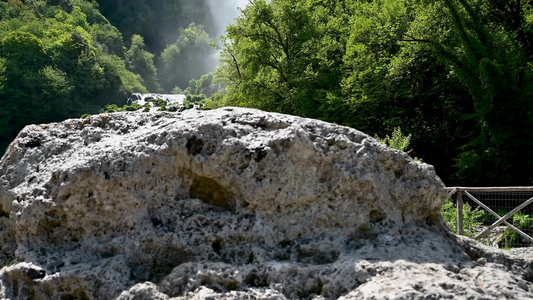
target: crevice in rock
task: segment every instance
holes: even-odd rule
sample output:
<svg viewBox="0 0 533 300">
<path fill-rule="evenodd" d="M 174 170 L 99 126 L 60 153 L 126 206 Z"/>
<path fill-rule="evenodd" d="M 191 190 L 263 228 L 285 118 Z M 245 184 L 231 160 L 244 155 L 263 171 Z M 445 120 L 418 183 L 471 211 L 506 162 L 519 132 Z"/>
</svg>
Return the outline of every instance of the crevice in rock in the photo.
<svg viewBox="0 0 533 300">
<path fill-rule="evenodd" d="M 183 248 L 176 245 L 168 244 L 156 244 L 153 240 L 149 239 L 143 241 L 143 244 L 137 253 L 132 257 L 130 279 L 138 283 L 146 281 L 158 282 L 170 273 L 177 266 L 190 261 L 194 259 L 194 254 L 187 252 Z"/>
<path fill-rule="evenodd" d="M 195 136 L 193 136 L 187 140 L 186 147 L 189 154 L 194 156 L 200 154 L 204 146 L 205 142 Z"/>
<path fill-rule="evenodd" d="M 253 271 L 246 275 L 246 276 L 243 281 L 243 283 L 251 287 L 261 288 L 266 287 L 268 287 L 268 281 L 267 277 L 262 275 L 258 275 L 257 272 Z"/>
<path fill-rule="evenodd" d="M 196 198 L 208 204 L 213 205 L 225 211 L 235 211 L 235 204 L 231 197 L 230 192 L 213 179 L 201 176 L 199 176 L 194 179 L 192 184 L 189 190 L 189 193 L 192 198 Z"/>
<path fill-rule="evenodd" d="M 162 222 L 159 218 L 153 217 L 149 219 L 151 220 L 150 221 L 154 227 L 157 227 L 161 225 L 162 223 Z"/>
<path fill-rule="evenodd" d="M 256 163 L 259 163 L 263 158 L 267 156 L 267 151 L 265 151 L 264 147 L 258 147 L 253 150 L 253 158 Z"/>
<path fill-rule="evenodd" d="M 88 297 L 85 291 L 81 289 L 78 289 L 74 291 L 74 292 L 62 295 L 60 299 L 63 300 L 89 300 L 92 299 Z"/>
<path fill-rule="evenodd" d="M 221 239 L 216 239 L 211 245 L 211 246 L 213 250 L 217 255 L 221 255 L 222 241 Z"/>
<path fill-rule="evenodd" d="M 231 122 L 234 123 L 251 126 L 255 128 L 259 128 L 265 130 L 276 130 L 288 128 L 291 125 L 281 120 L 269 119 L 264 117 L 260 117 L 259 119 L 246 120 L 238 119 L 230 119 Z"/>
<path fill-rule="evenodd" d="M 9 213 L 3 210 L 3 207 L 0 203 L 0 218 L 9 218 Z"/>
<path fill-rule="evenodd" d="M 309 297 L 311 299 L 316 296 L 320 296 L 322 293 L 323 288 L 324 284 L 322 281 L 323 280 L 318 279 L 317 282 L 317 283 L 314 289 L 311 289 Z"/>
<path fill-rule="evenodd" d="M 305 263 L 317 265 L 322 265 L 331 263 L 337 260 L 340 254 L 338 250 L 332 249 L 326 251 L 305 245 L 307 246 L 298 247 L 297 252 L 297 261 L 301 263 Z"/>
<path fill-rule="evenodd" d="M 533 265 L 530 264 L 528 269 L 527 270 L 523 275 L 522 278 L 527 281 L 533 283 Z"/>
<path fill-rule="evenodd" d="M 376 210 L 371 210 L 369 213 L 369 222 L 372 223 L 377 223 L 383 221 L 386 217 L 386 215 L 382 210 L 378 209 L 374 209 Z"/>
<path fill-rule="evenodd" d="M 22 142 L 22 146 L 23 146 L 27 148 L 36 148 L 41 146 L 41 140 L 37 137 L 32 137 L 28 139 L 30 140 L 24 141 Z"/>
<path fill-rule="evenodd" d="M 46 234 L 50 234 L 57 228 L 61 226 L 62 222 L 66 221 L 67 217 L 64 213 L 60 215 L 58 211 L 54 209 L 45 213 L 46 217 L 42 219 L 39 223 L 39 227 L 40 231 L 46 233 Z"/>
<path fill-rule="evenodd" d="M 286 248 L 291 246 L 295 243 L 291 240 L 283 240 L 278 244 L 282 247 L 280 248 Z"/>
</svg>

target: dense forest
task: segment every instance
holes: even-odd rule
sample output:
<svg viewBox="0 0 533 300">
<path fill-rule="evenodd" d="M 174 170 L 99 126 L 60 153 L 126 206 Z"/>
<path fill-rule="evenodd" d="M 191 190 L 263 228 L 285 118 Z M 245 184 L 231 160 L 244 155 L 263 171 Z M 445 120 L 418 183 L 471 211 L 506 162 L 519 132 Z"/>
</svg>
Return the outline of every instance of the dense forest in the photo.
<svg viewBox="0 0 533 300">
<path fill-rule="evenodd" d="M 411 154 L 436 167 L 438 173 L 448 185 L 531 185 L 533 178 L 533 62 L 533 14 L 531 0 L 250 0 L 224 32 L 218 18 L 230 9 L 236 10 L 235 2 L 210 0 L 48 0 L 1 0 L 0 5 L 0 140 L 4 148 L 25 124 L 56 121 L 94 111 L 106 104 L 123 104 L 127 94 L 133 92 L 174 92 L 196 94 L 208 109 L 228 105 L 250 107 L 319 119 L 356 128 L 373 136 L 384 137 L 398 128 L 411 137 Z M 218 2 L 226 3 L 226 7 L 213 7 Z"/>
<path fill-rule="evenodd" d="M 156 92 L 187 91 L 191 79 L 193 84 L 192 91 L 199 94 L 203 91 L 208 92 L 213 77 L 208 75 L 216 67 L 216 35 L 222 32 L 210 16 L 212 8 L 208 4 L 214 0 L 147 0 L 124 1 L 118 0 L 93 1 L 83 0 L 0 0 L 0 155 L 24 125 L 35 123 L 45 123 L 97 112 L 106 104 L 125 104 L 128 94 L 135 92 Z M 238 9 L 233 5 L 236 14 Z"/>
</svg>

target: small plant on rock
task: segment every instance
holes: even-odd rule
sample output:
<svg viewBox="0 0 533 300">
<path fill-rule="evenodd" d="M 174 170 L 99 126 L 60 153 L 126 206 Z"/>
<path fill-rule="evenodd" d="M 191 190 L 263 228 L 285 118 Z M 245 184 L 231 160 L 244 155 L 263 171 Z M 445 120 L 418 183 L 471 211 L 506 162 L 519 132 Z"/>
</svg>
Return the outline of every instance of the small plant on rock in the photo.
<svg viewBox="0 0 533 300">
<path fill-rule="evenodd" d="M 402 151 L 408 153 L 411 151 L 407 150 L 410 143 L 411 137 L 411 135 L 407 135 L 407 136 L 403 134 L 400 127 L 396 127 L 393 131 L 391 136 L 387 136 L 383 138 L 376 137 L 377 140 L 382 143 L 394 149 Z"/>
<path fill-rule="evenodd" d="M 406 136 L 402 132 L 400 127 L 396 127 L 392 132 L 391 136 L 388 135 L 384 138 L 375 137 L 379 142 L 388 146 L 393 149 L 399 150 L 408 154 L 413 150 L 408 150 L 409 145 L 411 140 L 411 136 L 410 134 Z M 414 161 L 421 161 L 421 159 L 414 157 Z"/>
<path fill-rule="evenodd" d="M 194 106 L 194 104 L 190 101 L 188 99 L 184 99 L 183 104 L 184 109 L 192 109 Z"/>
<path fill-rule="evenodd" d="M 135 111 L 140 109 L 143 107 L 140 104 L 134 103 L 129 106 L 127 105 L 123 106 L 123 110 L 126 111 Z"/>
</svg>

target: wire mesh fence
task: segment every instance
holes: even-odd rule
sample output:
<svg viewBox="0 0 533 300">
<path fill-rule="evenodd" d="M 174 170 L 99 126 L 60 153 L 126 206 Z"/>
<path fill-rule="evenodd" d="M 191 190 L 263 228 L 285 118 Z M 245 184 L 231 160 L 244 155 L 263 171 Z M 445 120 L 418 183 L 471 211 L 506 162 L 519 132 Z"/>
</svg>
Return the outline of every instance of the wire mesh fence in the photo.
<svg viewBox="0 0 533 300">
<path fill-rule="evenodd" d="M 449 188 L 449 198 L 453 203 L 457 211 L 457 233 L 463 235 L 468 235 L 487 245 L 502 248 L 533 247 L 533 187 L 502 187 L 480 188 L 456 187 L 458 188 Z"/>
</svg>

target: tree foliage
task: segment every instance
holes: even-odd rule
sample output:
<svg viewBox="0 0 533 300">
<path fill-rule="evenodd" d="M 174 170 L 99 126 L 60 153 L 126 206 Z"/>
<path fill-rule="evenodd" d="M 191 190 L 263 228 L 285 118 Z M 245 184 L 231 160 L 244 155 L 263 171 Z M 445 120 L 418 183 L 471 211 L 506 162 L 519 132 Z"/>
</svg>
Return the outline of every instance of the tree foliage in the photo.
<svg viewBox="0 0 533 300">
<path fill-rule="evenodd" d="M 124 56 L 120 35 L 90 2 L 81 0 L 43 1 L 9 1 L 0 3 L 0 151 L 2 151 L 24 125 L 28 124 L 58 121 L 75 116 L 104 104 L 122 102 L 128 92 L 142 92 L 146 91 L 139 77 L 127 70 L 124 60 L 115 54 L 115 51 Z"/>
<path fill-rule="evenodd" d="M 412 154 L 435 166 L 439 175 L 450 185 L 528 185 L 532 182 L 533 162 L 532 112 L 533 74 L 533 11 L 531 1 L 484 0 L 251 0 L 232 25 L 228 27 L 219 49 L 213 48 L 213 33 L 218 32 L 209 13 L 207 0 L 91 0 L 0 0 L 0 152 L 25 124 L 39 122 L 49 122 L 96 111 L 105 104 L 120 104 L 130 92 L 181 92 L 211 108 L 226 105 L 244 106 L 320 119 L 356 128 L 374 136 L 383 136 L 401 127 L 404 136 L 411 136 Z M 220 66 L 211 74 L 217 49 Z"/>
<path fill-rule="evenodd" d="M 150 92 L 157 92 L 161 89 L 157 80 L 157 72 L 156 68 L 154 64 L 154 55 L 146 50 L 143 37 L 139 35 L 133 35 L 131 39 L 130 47 L 126 53 L 126 57 L 128 68 L 131 71 L 136 74 L 139 74 L 142 79 L 143 83 Z"/>
<path fill-rule="evenodd" d="M 322 119 L 357 128 L 371 134 L 381 136 L 397 127 L 404 129 L 412 138 L 413 152 L 425 161 L 436 165 L 437 171 L 448 183 L 482 185 L 530 184 L 533 158 L 531 148 L 531 95 L 532 17 L 530 1 L 414 0 L 332 1 L 316 0 L 254 0 L 241 14 L 234 25 L 228 26 L 216 79 L 227 85 L 226 94 L 220 101 L 221 105 L 240 105 Z"/>
<path fill-rule="evenodd" d="M 203 24 L 207 30 L 209 34 L 213 34 L 215 25 L 210 22 L 210 17 L 205 0 L 130 0 L 126 1 L 120 0 L 98 0 L 99 7 L 103 15 L 107 17 L 111 23 L 117 27 L 124 36 L 125 40 L 129 42 L 134 34 L 144 36 L 148 51 L 159 54 L 169 45 L 175 43 L 176 39 L 180 34 L 180 31 L 187 27 L 192 23 Z"/>
<path fill-rule="evenodd" d="M 342 3 L 320 6 L 310 1 L 285 1 L 279 0 L 267 1 L 259 0 L 244 9 L 235 24 L 228 27 L 218 75 L 228 86 L 227 103 L 234 105 L 245 105 L 262 109 L 300 115 L 310 117 L 321 117 L 326 113 L 321 110 L 328 108 L 322 105 L 339 92 L 342 70 L 342 55 L 346 37 L 341 34 L 342 26 L 346 26 L 347 18 L 342 14 L 336 16 L 335 12 L 341 11 Z"/>
<path fill-rule="evenodd" d="M 482 218 L 485 213 L 479 207 L 474 209 L 467 203 L 464 203 L 462 211 L 463 213 L 463 235 L 472 238 L 478 234 L 477 230 L 483 226 Z M 457 208 L 453 201 L 448 198 L 443 205 L 441 209 L 441 213 L 446 225 L 453 233 L 458 234 L 458 223 Z"/>
<path fill-rule="evenodd" d="M 451 29 L 454 39 L 450 45 L 442 45 L 437 48 L 461 81 L 468 89 L 474 103 L 473 118 L 479 133 L 466 145 L 458 160 L 459 176 L 473 179 L 475 183 L 527 185 L 531 183 L 533 167 L 533 152 L 524 150 L 533 147 L 531 128 L 532 97 L 532 77 L 531 58 L 528 40 L 523 38 L 523 25 L 509 25 L 504 30 L 500 24 L 489 18 L 490 14 L 508 14 L 515 9 L 519 12 L 528 7 L 520 6 L 520 1 L 508 3 L 511 11 L 500 10 L 503 8 L 487 3 L 477 9 L 472 2 L 446 0 L 443 7 L 447 10 L 451 24 Z M 522 22 L 519 17 L 515 22 Z"/>
<path fill-rule="evenodd" d="M 0 154 L 22 127 L 28 124 L 58 121 L 83 114 L 97 112 L 104 104 L 124 104 L 129 93 L 136 92 L 158 92 L 162 90 L 161 85 L 168 92 L 176 87 L 187 88 L 191 78 L 200 78 L 193 82 L 196 94 L 212 93 L 212 76 L 201 77 L 212 70 L 215 63 L 215 50 L 211 47 L 212 39 L 206 31 L 214 32 L 214 24 L 210 20 L 205 1 L 187 0 L 137 0 L 129 1 L 113 0 L 109 1 L 81 0 L 1 0 L 0 5 L 0 119 Z M 162 69 L 159 74 L 156 65 Z"/>
<path fill-rule="evenodd" d="M 186 28 L 181 30 L 179 35 L 175 43 L 168 45 L 161 54 L 158 65 L 159 75 L 159 80 L 164 91 L 171 91 L 177 86 L 181 88 L 186 88 L 191 78 L 197 78 L 209 72 L 213 65 L 215 65 L 215 55 L 214 42 L 204 30 L 202 26 L 192 23 Z"/>
</svg>

